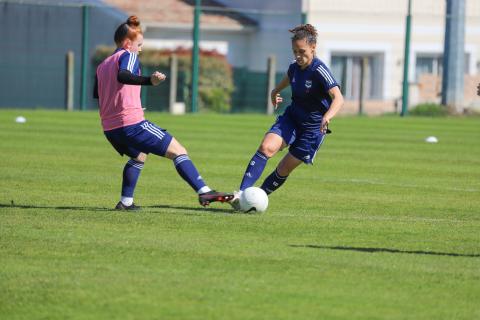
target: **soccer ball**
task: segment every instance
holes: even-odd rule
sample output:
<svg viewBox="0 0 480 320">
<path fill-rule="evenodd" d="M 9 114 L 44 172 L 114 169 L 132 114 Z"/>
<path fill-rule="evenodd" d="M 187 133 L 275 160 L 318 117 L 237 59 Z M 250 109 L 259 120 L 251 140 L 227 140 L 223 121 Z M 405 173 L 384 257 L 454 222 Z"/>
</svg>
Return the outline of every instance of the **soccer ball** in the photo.
<svg viewBox="0 0 480 320">
<path fill-rule="evenodd" d="M 267 210 L 268 204 L 268 197 L 266 193 L 263 189 L 256 187 L 249 187 L 242 192 L 239 200 L 240 208 L 243 212 L 252 212 L 250 211 L 263 212 Z"/>
</svg>

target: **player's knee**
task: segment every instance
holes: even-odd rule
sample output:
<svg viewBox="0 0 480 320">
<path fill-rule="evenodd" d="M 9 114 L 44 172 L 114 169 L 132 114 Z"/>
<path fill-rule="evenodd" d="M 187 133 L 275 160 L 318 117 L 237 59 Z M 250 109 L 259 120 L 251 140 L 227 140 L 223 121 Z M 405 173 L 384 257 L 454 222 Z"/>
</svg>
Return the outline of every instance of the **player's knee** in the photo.
<svg viewBox="0 0 480 320">
<path fill-rule="evenodd" d="M 187 150 L 181 145 L 179 144 L 175 150 L 174 152 L 175 156 L 184 155 L 188 154 L 187 153 Z"/>
<path fill-rule="evenodd" d="M 185 155 L 187 154 L 187 150 L 177 141 L 172 141 L 172 142 L 168 148 L 166 153 L 165 156 L 170 159 L 173 159 L 180 155 Z"/>
<path fill-rule="evenodd" d="M 140 153 L 134 160 L 141 162 L 145 162 L 147 157 L 147 154 L 143 153 Z"/>
<path fill-rule="evenodd" d="M 266 156 L 270 158 L 274 156 L 278 151 L 278 148 L 271 144 L 267 143 L 262 143 L 259 148 L 258 150 Z"/>
</svg>

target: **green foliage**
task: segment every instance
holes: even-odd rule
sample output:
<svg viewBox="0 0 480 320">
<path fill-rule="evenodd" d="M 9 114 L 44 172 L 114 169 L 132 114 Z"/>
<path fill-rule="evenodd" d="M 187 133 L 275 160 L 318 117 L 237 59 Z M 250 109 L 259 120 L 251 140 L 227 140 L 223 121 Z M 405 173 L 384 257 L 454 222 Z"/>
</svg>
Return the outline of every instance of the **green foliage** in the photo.
<svg viewBox="0 0 480 320">
<path fill-rule="evenodd" d="M 229 112 L 231 108 L 231 95 L 234 89 L 232 68 L 227 61 L 225 56 L 214 51 L 200 50 L 200 57 L 199 80 L 199 111 Z M 188 88 L 188 92 L 184 98 L 185 102 L 189 104 L 191 98 L 189 93 L 191 86 L 191 50 L 178 49 L 174 51 L 166 50 L 158 50 L 144 49 L 139 56 L 142 65 L 147 67 L 151 70 L 169 70 L 169 58 L 174 53 L 178 58 L 178 72 L 184 74 L 183 83 L 179 83 L 180 86 L 184 86 Z M 98 47 L 94 56 L 94 63 L 98 64 L 113 52 L 115 48 L 109 47 Z"/>
<path fill-rule="evenodd" d="M 433 103 L 424 103 L 416 106 L 409 111 L 409 115 L 420 116 L 439 117 L 443 117 L 449 115 L 448 108 L 442 105 Z"/>
<path fill-rule="evenodd" d="M 140 213 L 116 212 L 111 209 L 119 199 L 122 171 L 127 159 L 118 156 L 101 132 L 98 112 L 78 112 L 1 110 L 0 148 L 5 155 L 0 163 L 0 319 L 166 319 L 170 320 L 223 319 L 260 319 L 264 320 L 315 319 L 464 320 L 479 319 L 480 276 L 480 213 L 480 134 L 478 118 L 364 117 L 334 118 L 332 134 L 327 137 L 312 166 L 299 166 L 284 186 L 269 196 L 270 204 L 266 214 L 234 214 L 227 204 L 214 203 L 205 210 L 198 205 L 196 193 L 180 178 L 168 159 L 150 155 L 136 187 L 135 202 L 144 208 Z M 274 118 L 263 115 L 228 115 L 210 114 L 175 116 L 163 113 L 146 113 L 148 119 L 167 128 L 187 149 L 196 166 L 210 187 L 224 191 L 238 187 L 248 161 Z M 269 160 L 259 184 L 271 173 L 286 151 Z M 423 139 L 429 135 L 438 136 L 440 143 L 427 145 Z M 18 114 L 27 118 L 25 125 L 13 121 Z"/>
</svg>

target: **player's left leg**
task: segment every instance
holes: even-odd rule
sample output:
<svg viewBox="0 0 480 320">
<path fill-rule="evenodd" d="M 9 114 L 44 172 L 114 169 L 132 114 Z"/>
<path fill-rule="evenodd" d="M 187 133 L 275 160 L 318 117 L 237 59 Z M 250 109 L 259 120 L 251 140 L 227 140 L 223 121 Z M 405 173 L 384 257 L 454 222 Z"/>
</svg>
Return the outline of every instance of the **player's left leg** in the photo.
<svg viewBox="0 0 480 320">
<path fill-rule="evenodd" d="M 289 153 L 285 156 L 274 171 L 265 180 L 261 187 L 268 195 L 280 187 L 286 180 L 291 172 L 302 163 L 308 164 L 312 164 L 318 150 L 323 142 L 325 135 L 316 130 L 312 131 L 305 131 L 299 132 L 295 140 L 289 149 Z"/>
<path fill-rule="evenodd" d="M 190 159 L 185 148 L 173 137 L 165 153 L 165 157 L 172 160 L 178 173 L 195 191 L 199 193 L 203 193 L 207 192 L 211 190 L 206 184 L 191 160 Z"/>
<path fill-rule="evenodd" d="M 283 158 L 276 168 L 264 181 L 261 187 L 268 195 L 273 192 L 281 186 L 286 180 L 291 172 L 303 162 L 298 159 L 288 152 Z"/>
<path fill-rule="evenodd" d="M 208 187 L 187 154 L 187 150 L 173 137 L 164 156 L 172 160 L 173 160 L 176 169 L 179 174 L 199 195 L 199 201 L 201 205 L 205 206 L 213 202 L 219 201 L 222 202 L 227 202 L 233 198 L 233 194 L 218 192 Z"/>
<path fill-rule="evenodd" d="M 187 151 L 169 132 L 146 120 L 140 124 L 142 131 L 134 136 L 139 140 L 139 149 L 147 153 L 152 153 L 172 160 L 178 173 L 199 195 L 199 201 L 203 206 L 207 205 L 211 202 L 219 201 L 223 202 L 228 201 L 233 198 L 233 194 L 217 192 L 209 188 L 188 156 Z"/>
</svg>

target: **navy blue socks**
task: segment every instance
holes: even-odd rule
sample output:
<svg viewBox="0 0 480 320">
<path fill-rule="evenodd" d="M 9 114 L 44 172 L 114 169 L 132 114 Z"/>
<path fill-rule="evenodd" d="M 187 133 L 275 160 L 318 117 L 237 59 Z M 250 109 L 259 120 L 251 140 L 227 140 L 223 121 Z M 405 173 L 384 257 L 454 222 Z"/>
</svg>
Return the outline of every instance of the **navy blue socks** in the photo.
<svg viewBox="0 0 480 320">
<path fill-rule="evenodd" d="M 177 171 L 182 178 L 198 193 L 204 193 L 204 190 L 210 190 L 206 185 L 193 163 L 187 155 L 183 154 L 184 155 L 180 155 L 173 159 L 174 164 Z"/>
<path fill-rule="evenodd" d="M 123 171 L 122 189 L 121 198 L 122 203 L 128 206 L 133 203 L 133 198 L 134 192 L 140 173 L 144 166 L 144 163 L 137 161 L 131 158 L 126 164 Z"/>
<path fill-rule="evenodd" d="M 240 186 L 240 190 L 242 191 L 247 188 L 253 186 L 260 177 L 264 169 L 269 158 L 266 155 L 259 151 L 257 151 L 252 158 L 249 163 L 247 167 Z"/>
<path fill-rule="evenodd" d="M 277 171 L 276 169 L 266 178 L 261 187 L 267 194 L 267 195 L 273 192 L 277 189 L 285 182 L 288 177 L 289 176 L 280 176 Z"/>
</svg>

